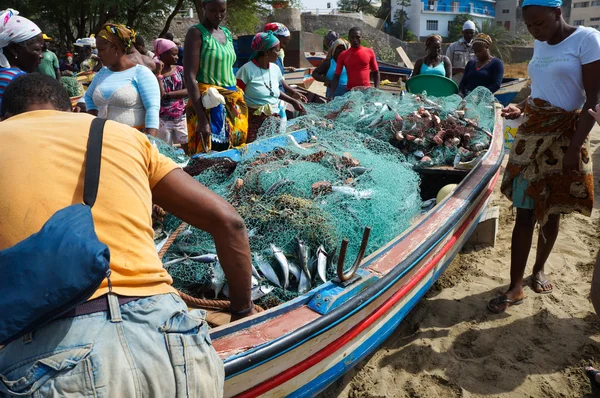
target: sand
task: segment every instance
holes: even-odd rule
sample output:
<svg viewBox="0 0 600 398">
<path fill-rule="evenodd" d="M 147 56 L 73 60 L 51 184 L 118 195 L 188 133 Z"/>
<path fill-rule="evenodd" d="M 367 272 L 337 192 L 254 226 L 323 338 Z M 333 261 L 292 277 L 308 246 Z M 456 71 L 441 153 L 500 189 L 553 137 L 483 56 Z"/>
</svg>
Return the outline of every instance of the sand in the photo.
<svg viewBox="0 0 600 398">
<path fill-rule="evenodd" d="M 509 284 L 510 241 L 514 220 L 509 201 L 500 195 L 498 183 L 491 203 L 500 207 L 499 232 L 495 247 L 464 248 L 424 299 L 411 312 L 392 336 L 374 353 L 323 393 L 321 397 L 435 397 L 582 397 L 591 391 L 581 368 L 590 362 L 600 366 L 600 321 L 595 314 L 589 298 L 590 283 L 596 254 L 600 246 L 600 216 L 595 209 L 591 219 L 580 215 L 564 216 L 555 248 L 548 261 L 546 270 L 554 285 L 554 294 L 541 296 L 526 286 L 526 299 L 522 305 L 512 307 L 503 315 L 491 314 L 486 307 L 488 300 L 504 292 Z M 592 131 L 593 156 L 596 187 L 596 210 L 600 207 L 600 127 Z M 531 272 L 535 254 L 531 252 L 527 272 Z"/>
</svg>

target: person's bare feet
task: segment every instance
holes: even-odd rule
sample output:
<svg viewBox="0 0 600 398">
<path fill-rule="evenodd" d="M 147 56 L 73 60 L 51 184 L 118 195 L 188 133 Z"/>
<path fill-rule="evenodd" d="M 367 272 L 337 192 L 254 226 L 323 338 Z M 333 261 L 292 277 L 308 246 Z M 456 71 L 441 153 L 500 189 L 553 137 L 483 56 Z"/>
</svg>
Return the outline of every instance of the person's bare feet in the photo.
<svg viewBox="0 0 600 398">
<path fill-rule="evenodd" d="M 592 395 L 597 396 L 600 392 L 600 372 L 594 368 L 590 365 L 590 366 L 585 367 L 585 372 L 587 377 L 589 378 L 592 390 Z"/>
<path fill-rule="evenodd" d="M 551 283 L 548 279 L 543 271 L 538 271 L 533 273 L 532 278 L 532 288 L 536 293 L 541 294 L 548 294 L 553 291 L 553 287 Z"/>
</svg>

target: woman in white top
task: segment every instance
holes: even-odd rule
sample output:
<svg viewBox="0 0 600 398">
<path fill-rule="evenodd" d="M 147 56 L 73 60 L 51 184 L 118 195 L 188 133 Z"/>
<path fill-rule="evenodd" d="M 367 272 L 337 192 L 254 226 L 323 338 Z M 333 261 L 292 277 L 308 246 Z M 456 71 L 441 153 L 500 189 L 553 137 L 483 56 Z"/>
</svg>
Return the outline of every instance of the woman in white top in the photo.
<svg viewBox="0 0 600 398">
<path fill-rule="evenodd" d="M 243 65 L 237 72 L 237 84 L 244 92 L 244 98 L 248 107 L 249 119 L 248 135 L 246 142 L 250 143 L 256 139 L 258 131 L 266 119 L 270 117 L 285 118 L 285 110 L 280 104 L 280 99 L 293 105 L 298 112 L 305 113 L 303 105 L 297 100 L 280 91 L 279 85 L 283 78 L 280 68 L 274 63 L 279 56 L 280 48 L 279 41 L 272 31 L 264 33 L 259 33 L 252 39 L 252 47 L 254 51 L 249 62 Z"/>
<path fill-rule="evenodd" d="M 495 313 L 503 312 L 512 305 L 520 304 L 525 296 L 522 283 L 536 222 L 541 225 L 532 277 L 532 289 L 537 293 L 551 293 L 553 287 L 546 277 L 544 267 L 558 235 L 560 215 L 576 211 L 589 216 L 593 206 L 593 181 L 588 136 L 594 122 L 588 111 L 599 101 L 600 51 L 600 34 L 596 29 L 568 25 L 562 17 L 561 0 L 525 0 L 523 4 L 523 19 L 529 31 L 535 38 L 534 55 L 527 69 L 532 83 L 531 97 L 517 106 L 508 106 L 503 111 L 503 116 L 512 120 L 524 113 L 524 121 L 518 131 L 512 146 L 501 188 L 503 193 L 512 200 L 518 212 L 512 238 L 511 267 L 511 283 L 507 292 L 489 302 L 488 308 Z"/>
<path fill-rule="evenodd" d="M 135 35 L 132 31 L 123 25 L 105 24 L 97 36 L 96 41 L 99 55 L 105 67 L 97 73 L 85 94 L 86 107 L 89 113 L 125 124 L 151 135 L 156 136 L 158 132 L 160 103 L 161 97 L 158 82 L 153 73 L 147 67 L 136 64 L 127 57 L 126 53 L 128 48 L 132 46 Z"/>
</svg>

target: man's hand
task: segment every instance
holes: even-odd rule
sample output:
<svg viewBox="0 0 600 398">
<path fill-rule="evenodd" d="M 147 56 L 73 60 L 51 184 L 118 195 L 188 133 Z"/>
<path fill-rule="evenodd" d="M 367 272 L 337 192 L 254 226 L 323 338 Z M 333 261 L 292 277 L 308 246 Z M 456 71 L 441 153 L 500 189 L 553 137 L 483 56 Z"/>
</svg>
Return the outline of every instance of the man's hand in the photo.
<svg viewBox="0 0 600 398">
<path fill-rule="evenodd" d="M 595 108 L 595 110 L 590 108 L 588 111 L 591 116 L 595 119 L 598 124 L 600 124 L 600 104 L 597 104 Z"/>
<path fill-rule="evenodd" d="M 581 155 L 581 149 L 579 148 L 574 149 L 570 146 L 567 151 L 563 160 L 563 174 L 566 175 L 572 174 L 580 171 Z"/>
<path fill-rule="evenodd" d="M 293 98 L 302 102 L 307 103 L 308 103 L 308 101 L 307 97 L 295 90 L 292 90 L 291 94 L 292 98 Z"/>
<path fill-rule="evenodd" d="M 501 112 L 501 116 L 507 119 L 511 120 L 516 119 L 521 116 L 522 112 L 522 111 L 519 107 L 512 105 L 510 105 L 504 108 L 503 108 Z"/>
</svg>

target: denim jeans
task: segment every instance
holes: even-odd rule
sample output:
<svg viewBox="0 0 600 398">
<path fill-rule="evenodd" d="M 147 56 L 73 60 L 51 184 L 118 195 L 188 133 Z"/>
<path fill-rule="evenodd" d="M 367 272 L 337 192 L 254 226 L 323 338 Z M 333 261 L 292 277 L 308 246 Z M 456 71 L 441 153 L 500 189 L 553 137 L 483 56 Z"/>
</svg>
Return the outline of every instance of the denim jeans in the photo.
<svg viewBox="0 0 600 398">
<path fill-rule="evenodd" d="M 181 299 L 176 294 L 166 294 L 147 297 L 124 304 L 119 308 L 117 296 L 109 294 L 109 312 L 101 312 L 55 321 L 31 334 L 13 341 L 0 350 L 0 397 L 24 396 L 43 397 L 221 397 L 223 393 L 224 372 L 223 363 L 212 346 L 203 312 L 199 310 L 189 311 Z"/>
</svg>

